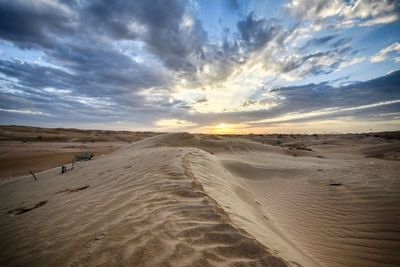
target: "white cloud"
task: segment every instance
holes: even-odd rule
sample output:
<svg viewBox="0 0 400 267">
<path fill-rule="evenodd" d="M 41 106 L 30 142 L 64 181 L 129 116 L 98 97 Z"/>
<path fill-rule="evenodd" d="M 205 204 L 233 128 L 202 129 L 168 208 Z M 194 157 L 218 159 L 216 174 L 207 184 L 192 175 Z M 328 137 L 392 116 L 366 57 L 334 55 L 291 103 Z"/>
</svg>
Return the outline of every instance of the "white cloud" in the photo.
<svg viewBox="0 0 400 267">
<path fill-rule="evenodd" d="M 259 120 L 251 121 L 247 123 L 253 124 L 268 123 L 283 122 L 287 122 L 298 119 L 305 119 L 305 118 L 309 119 L 315 117 L 326 115 L 329 115 L 341 112 L 359 110 L 367 109 L 382 106 L 400 103 L 400 99 L 395 99 L 397 100 L 385 101 L 364 105 L 356 106 L 347 108 L 337 107 L 322 109 L 309 112 L 293 113 L 285 114 L 285 115 L 273 118 Z"/>
<path fill-rule="evenodd" d="M 186 14 L 183 17 L 181 22 L 179 26 L 182 29 L 189 29 L 193 27 L 194 23 L 193 19 L 190 15 Z"/>
<path fill-rule="evenodd" d="M 335 71 L 338 71 L 347 67 L 363 62 L 366 58 L 364 57 L 356 57 L 352 58 L 345 60 L 341 63 L 339 65 L 338 69 Z"/>
<path fill-rule="evenodd" d="M 391 14 L 384 16 L 375 18 L 364 22 L 359 25 L 362 26 L 371 26 L 381 24 L 387 24 L 392 23 L 398 20 L 399 19 L 399 15 L 397 14 Z"/>
<path fill-rule="evenodd" d="M 400 51 L 400 43 L 398 42 L 396 42 L 389 46 L 382 49 L 377 53 L 373 56 L 371 57 L 370 61 L 375 63 L 383 61 L 391 54 L 399 55 Z M 399 63 L 400 57 L 395 57 L 395 61 Z"/>
<path fill-rule="evenodd" d="M 382 0 L 357 0 L 353 1 L 333 0 L 329 1 L 323 0 L 289 0 L 286 6 L 290 13 L 302 20 L 310 20 L 319 23 L 324 23 L 330 26 L 342 28 L 356 26 L 371 26 L 379 24 L 384 24 L 391 23 L 399 19 L 399 14 L 397 10 L 398 1 Z"/>
<path fill-rule="evenodd" d="M 4 112 L 17 113 L 29 115 L 36 115 L 49 116 L 53 116 L 50 114 L 39 111 L 27 110 L 5 109 L 1 108 L 0 108 L 0 111 Z"/>
<path fill-rule="evenodd" d="M 146 25 L 141 24 L 136 21 L 133 20 L 127 24 L 127 28 L 130 32 L 130 33 L 138 35 L 143 35 L 147 33 L 148 31 L 148 27 L 147 29 Z"/>
<path fill-rule="evenodd" d="M 44 91 L 57 95 L 63 95 L 61 96 L 65 95 L 72 94 L 72 91 L 70 90 L 63 89 L 59 89 L 51 87 L 47 87 L 43 89 Z"/>
<path fill-rule="evenodd" d="M 192 127 L 199 125 L 196 123 L 185 120 L 173 119 L 160 119 L 162 120 L 158 120 L 155 124 L 156 126 L 167 129 L 176 129 Z"/>
</svg>

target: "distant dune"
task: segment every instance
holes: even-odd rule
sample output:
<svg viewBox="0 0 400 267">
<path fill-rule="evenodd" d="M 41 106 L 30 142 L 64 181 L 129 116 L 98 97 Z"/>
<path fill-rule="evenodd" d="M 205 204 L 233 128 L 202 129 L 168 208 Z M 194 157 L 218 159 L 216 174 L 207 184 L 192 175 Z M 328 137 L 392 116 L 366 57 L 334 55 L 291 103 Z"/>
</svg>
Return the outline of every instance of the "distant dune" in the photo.
<svg viewBox="0 0 400 267">
<path fill-rule="evenodd" d="M 3 181 L 0 187 L 0 209 L 3 213 L 0 220 L 0 266 L 321 266 L 394 266 L 400 264 L 400 190 L 399 133 L 380 133 L 352 135 L 268 135 L 218 136 L 177 133 L 157 135 L 149 133 L 150 137 L 122 146 L 107 155 L 76 164 L 74 169 L 63 174 L 56 168 L 36 173 L 37 181 L 28 175 Z"/>
<path fill-rule="evenodd" d="M 33 142 L 43 142 L 47 141 L 60 142 L 132 142 L 141 140 L 148 137 L 160 134 L 161 133 L 147 132 L 117 131 L 103 130 L 87 130 L 68 128 L 45 128 L 26 126 L 18 126 L 12 125 L 6 126 L 0 126 L 0 141 L 10 141 Z"/>
<path fill-rule="evenodd" d="M 38 172 L 64 164 L 71 163 L 75 155 L 82 151 L 92 151 L 96 157 L 110 153 L 130 143 L 159 134 L 160 133 L 146 132 L 112 131 L 98 130 L 89 130 L 54 128 L 52 129 L 26 126 L 0 126 L 0 180 L 28 174 L 29 171 Z"/>
</svg>

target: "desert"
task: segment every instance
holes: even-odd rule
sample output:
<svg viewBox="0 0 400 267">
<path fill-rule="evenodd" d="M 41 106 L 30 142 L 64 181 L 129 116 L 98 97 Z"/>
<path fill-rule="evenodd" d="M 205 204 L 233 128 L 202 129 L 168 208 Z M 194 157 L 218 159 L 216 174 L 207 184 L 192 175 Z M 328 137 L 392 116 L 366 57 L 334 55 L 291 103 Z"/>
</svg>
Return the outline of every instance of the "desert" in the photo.
<svg viewBox="0 0 400 267">
<path fill-rule="evenodd" d="M 181 267 L 266 267 L 271 266 L 310 267 L 400 267 L 400 0 L 173 0 L 0 0 L 0 267 L 56 266 Z"/>
<path fill-rule="evenodd" d="M 90 160 L 76 162 L 75 168 L 61 175 L 59 166 L 36 173 L 37 181 L 29 173 L 15 178 L 3 177 L 0 187 L 1 211 L 0 236 L 1 242 L 0 263 L 4 266 L 226 266 L 394 266 L 399 262 L 400 234 L 398 224 L 400 220 L 399 143 L 400 134 L 396 132 L 338 135 L 212 135 L 181 133 L 155 134 L 123 145 L 106 155 L 101 154 Z M 93 140 L 96 145 L 85 149 L 96 149 L 103 146 L 102 141 Z M 9 150 L 8 141 L 2 140 L 1 150 Z M 41 145 L 39 140 L 31 149 Z M 2 165 L 3 169 L 14 167 Z"/>
</svg>

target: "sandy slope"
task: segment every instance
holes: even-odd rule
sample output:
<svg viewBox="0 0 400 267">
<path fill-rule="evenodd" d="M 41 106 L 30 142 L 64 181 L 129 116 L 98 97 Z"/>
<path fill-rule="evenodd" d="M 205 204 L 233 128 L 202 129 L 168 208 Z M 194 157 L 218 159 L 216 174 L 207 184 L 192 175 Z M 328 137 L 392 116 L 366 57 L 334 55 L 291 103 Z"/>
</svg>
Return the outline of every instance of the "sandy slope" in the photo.
<svg viewBox="0 0 400 267">
<path fill-rule="evenodd" d="M 331 140 L 332 144 L 313 143 L 312 151 L 300 149 L 294 158 L 292 151 L 283 147 L 266 145 L 241 139 L 194 135 L 182 133 L 157 136 L 140 141 L 102 158 L 82 163 L 72 171 L 62 175 L 55 169 L 38 174 L 39 181 L 35 182 L 31 177 L 22 177 L 0 186 L 0 245 L 0 265 L 23 266 L 39 265 L 84 266 L 103 265 L 154 266 L 240 266 L 244 265 L 273 266 L 387 266 L 400 264 L 400 234 L 400 168 L 399 161 L 365 158 L 366 148 L 352 149 L 343 154 L 335 145 L 336 140 Z"/>
</svg>

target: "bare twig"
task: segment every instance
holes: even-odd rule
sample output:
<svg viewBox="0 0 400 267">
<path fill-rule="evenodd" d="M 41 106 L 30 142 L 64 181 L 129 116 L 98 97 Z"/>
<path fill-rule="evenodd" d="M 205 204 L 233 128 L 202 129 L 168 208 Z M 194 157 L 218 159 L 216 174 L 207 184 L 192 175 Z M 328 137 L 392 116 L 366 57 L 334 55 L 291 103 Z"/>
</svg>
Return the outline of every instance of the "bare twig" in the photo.
<svg viewBox="0 0 400 267">
<path fill-rule="evenodd" d="M 37 181 L 37 178 L 34 173 L 30 170 L 29 169 L 30 174 L 34 177 L 35 181 Z"/>
</svg>

